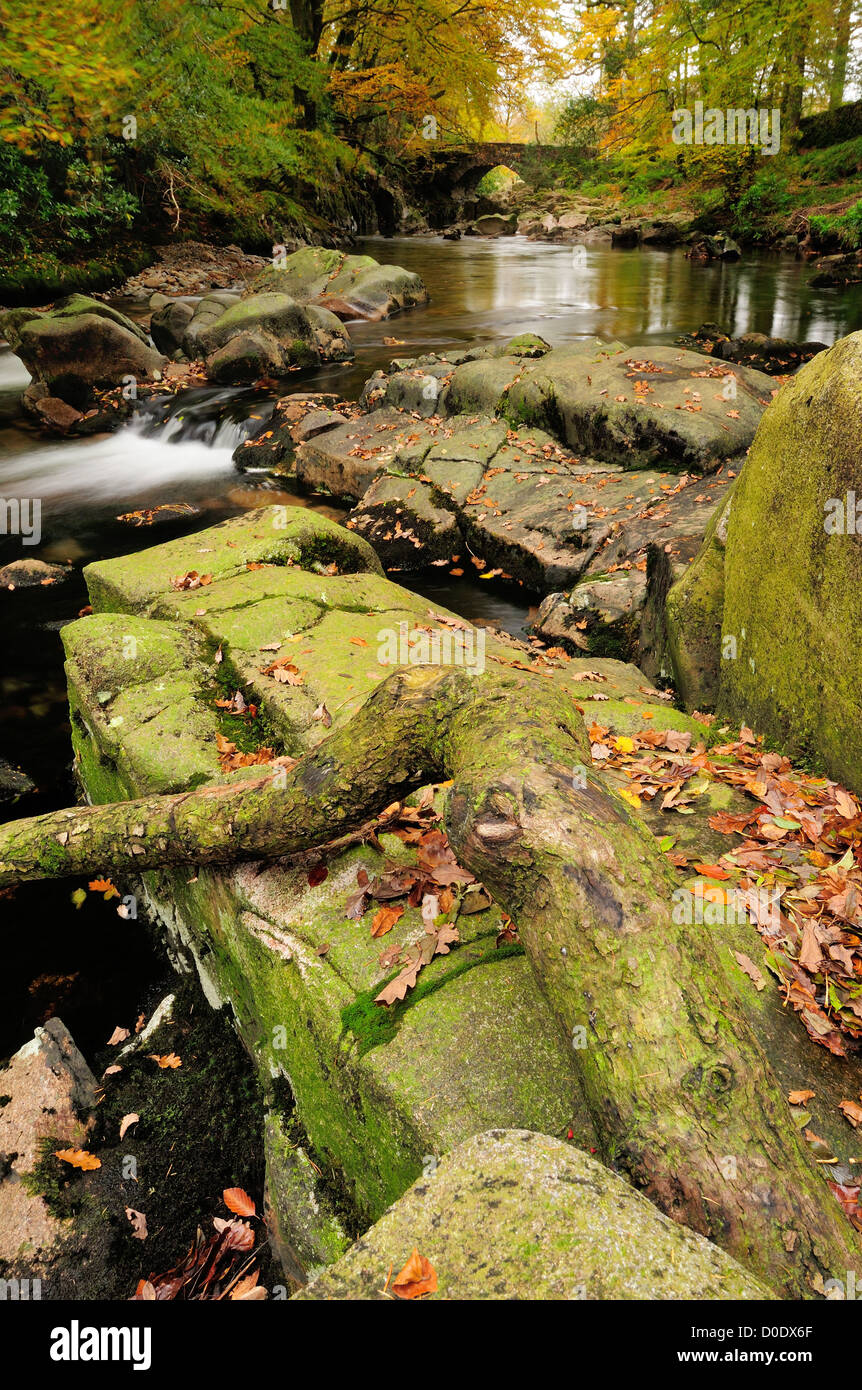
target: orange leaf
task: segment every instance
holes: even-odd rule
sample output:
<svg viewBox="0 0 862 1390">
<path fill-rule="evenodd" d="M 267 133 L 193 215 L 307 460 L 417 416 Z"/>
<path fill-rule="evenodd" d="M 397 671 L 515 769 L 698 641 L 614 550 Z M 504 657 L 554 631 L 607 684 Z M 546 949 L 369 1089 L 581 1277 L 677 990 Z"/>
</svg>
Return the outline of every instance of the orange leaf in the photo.
<svg viewBox="0 0 862 1390">
<path fill-rule="evenodd" d="M 695 862 L 693 866 L 696 871 L 700 874 L 707 877 L 718 880 L 725 880 L 730 877 L 729 873 L 718 866 Z"/>
<path fill-rule="evenodd" d="M 378 938 L 388 933 L 400 919 L 404 912 L 404 907 L 383 906 L 376 912 L 372 921 L 371 934 L 373 938 Z"/>
<path fill-rule="evenodd" d="M 175 1069 L 181 1066 L 181 1059 L 175 1054 L 171 1053 L 166 1055 L 161 1056 L 154 1054 L 147 1054 L 148 1058 L 156 1061 L 161 1069 Z"/>
<path fill-rule="evenodd" d="M 87 884 L 90 891 L 103 893 L 106 899 L 110 899 L 114 896 L 119 896 L 119 892 L 109 879 L 95 879 Z"/>
<path fill-rule="evenodd" d="M 392 1283 L 391 1290 L 401 1299 L 413 1299 L 422 1297 L 437 1290 L 438 1284 L 436 1272 L 428 1260 L 420 1254 L 416 1247 L 401 1271 Z"/>
<path fill-rule="evenodd" d="M 223 1190 L 223 1201 L 230 1211 L 239 1216 L 246 1217 L 254 1217 L 256 1213 L 256 1207 L 254 1202 L 246 1192 L 240 1186 Z"/>
<path fill-rule="evenodd" d="M 55 1156 L 74 1167 L 87 1171 L 101 1168 L 101 1162 L 99 1158 L 84 1150 L 72 1148 L 53 1152 Z"/>
<path fill-rule="evenodd" d="M 851 1101 L 843 1100 L 839 1103 L 839 1107 L 847 1120 L 856 1128 L 862 1124 L 862 1107 L 857 1102 Z"/>
</svg>

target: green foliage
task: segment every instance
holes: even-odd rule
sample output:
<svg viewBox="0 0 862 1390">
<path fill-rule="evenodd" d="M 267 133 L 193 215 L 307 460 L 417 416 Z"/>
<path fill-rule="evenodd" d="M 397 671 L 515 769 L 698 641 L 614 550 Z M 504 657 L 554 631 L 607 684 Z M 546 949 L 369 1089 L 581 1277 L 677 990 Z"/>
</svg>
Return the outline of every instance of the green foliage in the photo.
<svg viewBox="0 0 862 1390">
<path fill-rule="evenodd" d="M 748 241 L 761 240 L 770 230 L 771 220 L 786 213 L 790 207 L 791 199 L 786 176 L 770 166 L 756 177 L 734 202 L 731 226 L 733 235 Z"/>
<path fill-rule="evenodd" d="M 844 141 L 831 147 L 801 152 L 798 157 L 800 177 L 818 184 L 826 184 L 845 180 L 862 171 L 862 134 L 854 138 Z"/>
<path fill-rule="evenodd" d="M 800 144 L 807 148 L 825 147 L 857 139 L 862 135 L 862 101 L 857 101 L 806 117 L 800 123 Z"/>
<path fill-rule="evenodd" d="M 593 160 L 604 139 L 613 116 L 613 106 L 606 101 L 591 95 L 584 95 L 569 100 L 558 114 L 554 128 L 554 142 L 567 146 L 573 160 L 586 163 Z"/>
<path fill-rule="evenodd" d="M 810 219 L 810 229 L 813 237 L 823 247 L 837 246 L 849 250 L 856 250 L 862 248 L 862 200 L 859 200 L 842 214 L 830 216 L 826 215 L 812 215 Z"/>
</svg>

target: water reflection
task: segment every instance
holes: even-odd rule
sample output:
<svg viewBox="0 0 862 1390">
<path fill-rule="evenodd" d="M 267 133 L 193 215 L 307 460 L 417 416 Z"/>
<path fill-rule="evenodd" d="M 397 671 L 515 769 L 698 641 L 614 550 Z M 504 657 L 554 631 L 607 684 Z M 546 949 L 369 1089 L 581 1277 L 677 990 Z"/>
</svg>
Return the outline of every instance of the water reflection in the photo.
<svg viewBox="0 0 862 1390">
<path fill-rule="evenodd" d="M 554 245 L 511 237 L 490 241 L 468 238 L 453 244 L 437 238 L 367 239 L 360 249 L 382 260 L 399 263 L 422 274 L 432 292 L 431 304 L 396 322 L 396 330 L 412 347 L 428 349 L 464 341 L 499 337 L 529 326 L 559 344 L 592 334 L 629 343 L 667 342 L 705 322 L 716 322 L 733 334 L 753 331 L 800 340 L 820 340 L 828 343 L 862 326 L 862 285 L 836 289 L 812 289 L 813 267 L 786 255 L 748 255 L 739 263 L 692 264 L 681 250 L 623 249 Z M 380 325 L 360 325 L 351 330 L 355 341 L 374 342 Z"/>
</svg>

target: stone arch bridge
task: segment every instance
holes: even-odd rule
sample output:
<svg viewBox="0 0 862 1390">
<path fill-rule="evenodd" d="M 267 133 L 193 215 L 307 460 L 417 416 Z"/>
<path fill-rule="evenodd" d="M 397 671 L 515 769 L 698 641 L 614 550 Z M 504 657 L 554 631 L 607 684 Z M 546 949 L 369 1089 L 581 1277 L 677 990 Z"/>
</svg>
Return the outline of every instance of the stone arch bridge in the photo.
<svg viewBox="0 0 862 1390">
<path fill-rule="evenodd" d="M 492 169 L 502 164 L 520 173 L 527 180 L 545 167 L 550 167 L 566 152 L 563 146 L 501 141 L 465 144 L 460 146 L 444 146 L 429 142 L 427 150 L 411 155 L 408 163 L 410 183 L 416 200 L 425 211 L 432 226 L 443 226 L 459 217 L 459 204 L 472 195 L 481 178 Z"/>
</svg>

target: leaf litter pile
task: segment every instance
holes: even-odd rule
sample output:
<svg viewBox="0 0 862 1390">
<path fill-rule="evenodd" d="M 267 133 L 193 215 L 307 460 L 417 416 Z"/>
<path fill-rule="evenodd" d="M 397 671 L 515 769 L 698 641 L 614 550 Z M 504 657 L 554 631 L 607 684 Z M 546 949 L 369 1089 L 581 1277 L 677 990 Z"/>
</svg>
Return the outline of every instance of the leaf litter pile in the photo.
<svg viewBox="0 0 862 1390">
<path fill-rule="evenodd" d="M 613 737 L 608 729 L 595 722 L 589 731 L 594 762 L 622 770 L 629 780 L 621 795 L 634 806 L 655 801 L 664 813 L 693 814 L 699 797 L 717 780 L 750 796 L 753 806 L 738 813 L 719 811 L 708 819 L 711 830 L 738 837 L 716 864 L 705 864 L 673 850 L 674 838 L 669 834 L 659 841 L 670 862 L 681 870 L 691 870 L 714 882 L 706 891 L 717 904 L 743 904 L 766 945 L 765 964 L 781 983 L 785 1001 L 798 1013 L 812 1040 L 839 1057 L 857 1050 L 862 1033 L 862 813 L 857 798 L 832 781 L 795 770 L 787 757 L 763 750 L 751 730 L 743 726 L 738 740 L 707 749 L 702 741 L 691 750 L 692 733 L 646 729 L 631 737 Z M 774 895 L 769 903 L 764 888 Z"/>
<path fill-rule="evenodd" d="M 139 1281 L 131 1301 L 163 1301 L 172 1300 L 195 1301 L 258 1301 L 267 1299 L 267 1290 L 258 1283 L 260 1271 L 256 1266 L 261 1246 L 256 1249 L 257 1235 L 253 1222 L 258 1220 L 254 1202 L 242 1188 L 225 1189 L 222 1195 L 225 1206 L 233 1215 L 229 1218 L 213 1217 L 214 1233 L 207 1238 L 199 1227 L 191 1247 L 175 1267 L 163 1273 Z M 134 1225 L 139 1213 L 132 1213 L 129 1218 Z"/>
</svg>

